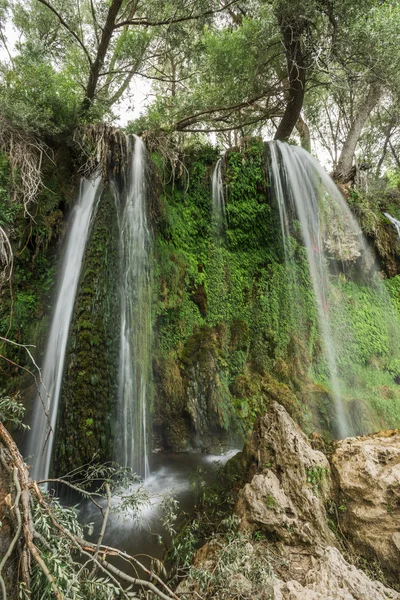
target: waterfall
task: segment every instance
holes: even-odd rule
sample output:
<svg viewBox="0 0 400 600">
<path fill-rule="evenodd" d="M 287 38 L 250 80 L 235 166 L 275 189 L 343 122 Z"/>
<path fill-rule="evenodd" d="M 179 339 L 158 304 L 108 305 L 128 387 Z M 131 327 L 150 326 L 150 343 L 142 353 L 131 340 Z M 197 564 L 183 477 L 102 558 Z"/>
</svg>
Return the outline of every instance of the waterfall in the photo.
<svg viewBox="0 0 400 600">
<path fill-rule="evenodd" d="M 212 220 L 214 232 L 216 238 L 221 238 L 223 233 L 226 219 L 222 177 L 222 157 L 217 162 L 213 172 L 212 181 Z"/>
<path fill-rule="evenodd" d="M 393 217 L 388 213 L 385 212 L 384 214 L 392 223 L 395 227 L 398 235 L 400 239 L 400 221 L 399 221 Z"/>
<path fill-rule="evenodd" d="M 120 220 L 121 252 L 121 324 L 120 347 L 118 426 L 116 437 L 116 458 L 119 463 L 130 468 L 143 478 L 149 475 L 148 451 L 149 443 L 149 428 L 147 408 L 150 395 L 151 351 L 152 334 L 151 319 L 150 252 L 150 235 L 147 223 L 146 208 L 146 170 L 145 147 L 141 139 L 135 135 L 132 149 L 132 138 L 127 138 L 129 163 L 123 192 L 118 194 L 122 212 Z"/>
<path fill-rule="evenodd" d="M 40 392 L 35 401 L 32 427 L 29 435 L 28 448 L 29 461 L 32 465 L 30 472 L 33 479 L 46 479 L 49 475 L 60 394 L 68 336 L 81 269 L 85 249 L 92 223 L 92 219 L 99 196 L 101 178 L 97 178 L 94 182 L 88 181 L 82 181 L 79 196 L 71 216 L 64 255 L 59 278 L 58 290 L 42 370 L 42 380 L 44 385 L 40 385 Z M 46 407 L 47 417 L 45 413 L 43 403 Z M 51 431 L 49 426 L 51 422 Z"/>
<path fill-rule="evenodd" d="M 320 333 L 322 338 L 337 422 L 337 433 L 340 438 L 349 435 L 351 431 L 344 409 L 338 366 L 338 340 L 336 323 L 332 320 L 331 301 L 333 290 L 330 271 L 336 263 L 348 261 L 353 262 L 361 258 L 370 268 L 372 260 L 370 253 L 363 240 L 361 231 L 342 196 L 330 178 L 311 155 L 303 149 L 279 142 L 270 142 L 272 181 L 273 191 L 278 203 L 286 260 L 288 264 L 295 262 L 290 253 L 289 238 L 294 217 L 300 222 L 302 240 L 305 247 L 318 315 Z"/>
</svg>

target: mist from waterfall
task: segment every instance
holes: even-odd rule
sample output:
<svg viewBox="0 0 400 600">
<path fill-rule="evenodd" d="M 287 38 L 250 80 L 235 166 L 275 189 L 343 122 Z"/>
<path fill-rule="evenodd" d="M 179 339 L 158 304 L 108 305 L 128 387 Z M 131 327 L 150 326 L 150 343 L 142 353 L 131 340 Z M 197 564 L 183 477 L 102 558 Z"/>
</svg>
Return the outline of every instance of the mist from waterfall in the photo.
<svg viewBox="0 0 400 600">
<path fill-rule="evenodd" d="M 303 149 L 280 142 L 269 143 L 271 158 L 272 188 L 278 204 L 286 261 L 289 265 L 295 262 L 291 254 L 289 239 L 293 232 L 294 218 L 299 222 L 302 241 L 305 246 L 318 316 L 320 334 L 322 338 L 328 374 L 337 422 L 337 436 L 343 438 L 353 433 L 344 408 L 342 388 L 338 364 L 340 349 L 340 327 L 332 313 L 332 299 L 334 295 L 331 273 L 337 263 L 362 261 L 366 270 L 371 269 L 373 258 L 363 238 L 360 228 L 335 184 L 310 154 Z"/>
<path fill-rule="evenodd" d="M 33 479 L 45 479 L 49 476 L 60 395 L 64 364 L 69 332 L 85 249 L 90 232 L 100 193 L 101 181 L 100 177 L 93 182 L 85 180 L 81 183 L 79 197 L 72 211 L 59 278 L 58 289 L 41 374 L 43 384 L 39 386 L 40 392 L 35 400 L 33 421 L 28 441 L 28 463 L 31 464 L 30 474 Z"/>
<path fill-rule="evenodd" d="M 128 155 L 128 162 L 124 188 L 118 195 L 122 213 L 120 219 L 121 259 L 121 322 L 119 372 L 119 390 L 116 437 L 116 460 L 124 466 L 129 467 L 144 479 L 149 475 L 149 434 L 150 428 L 147 409 L 150 395 L 152 334 L 151 317 L 150 251 L 151 239 L 147 221 L 146 170 L 145 145 L 139 137 L 127 137 Z"/>
</svg>

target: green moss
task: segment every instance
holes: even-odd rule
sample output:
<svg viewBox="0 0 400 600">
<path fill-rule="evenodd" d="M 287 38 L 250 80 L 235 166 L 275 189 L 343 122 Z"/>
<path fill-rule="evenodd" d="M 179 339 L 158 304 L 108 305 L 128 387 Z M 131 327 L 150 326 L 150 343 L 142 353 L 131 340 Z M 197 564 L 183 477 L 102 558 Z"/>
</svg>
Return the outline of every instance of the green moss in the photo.
<svg viewBox="0 0 400 600">
<path fill-rule="evenodd" d="M 106 189 L 102 195 L 85 256 L 71 327 L 65 363 L 65 371 L 58 417 L 58 428 L 54 464 L 54 470 L 58 473 L 67 472 L 90 461 L 96 453 L 98 461 L 108 461 L 112 456 L 115 412 L 117 395 L 117 370 L 119 335 L 119 303 L 118 299 L 119 269 L 118 231 L 116 209 L 110 190 Z"/>
<path fill-rule="evenodd" d="M 191 405 L 193 394 L 193 379 L 203 381 L 206 372 L 215 389 L 204 399 L 204 390 L 197 389 L 197 401 L 203 412 L 214 405 L 218 396 L 218 410 L 210 413 L 209 421 L 219 412 L 221 423 L 229 423 L 238 434 L 248 432 L 257 416 L 266 409 L 271 399 L 281 402 L 307 432 L 317 429 L 330 438 L 338 429 L 330 387 L 329 373 L 320 336 L 314 296 L 305 249 L 299 241 L 295 222 L 292 237 L 287 240 L 293 260 L 289 266 L 285 264 L 278 209 L 269 185 L 264 148 L 257 140 L 248 140 L 243 148 L 231 150 L 225 155 L 222 166 L 226 207 L 227 225 L 222 239 L 213 237 L 211 206 L 211 176 L 217 157 L 207 149 L 193 149 L 185 159 L 186 176 L 174 179 L 174 187 L 166 185 L 160 203 L 160 220 L 157 239 L 157 279 L 159 283 L 155 299 L 156 356 L 160 365 L 171 355 L 180 378 L 179 401 L 169 416 L 162 408 L 165 404 L 164 379 L 170 377 L 167 371 L 160 375 L 156 388 L 155 410 L 158 421 L 181 418 L 185 420 L 184 446 L 196 445 L 195 418 Z M 394 334 L 398 318 L 384 291 L 338 277 L 333 280 L 332 316 L 339 325 L 334 332 L 340 352 L 338 362 L 345 408 L 355 431 L 361 433 L 384 426 L 399 426 L 399 389 L 395 377 L 399 376 L 400 335 Z M 366 233 L 384 222 L 370 202 L 352 196 L 353 208 L 356 204 Z M 386 288 L 400 312 L 400 285 L 396 278 L 386 282 Z"/>
<path fill-rule="evenodd" d="M 174 402 L 165 392 L 172 371 L 163 368 L 157 373 L 155 413 L 157 422 L 171 429 L 179 414 L 185 421 L 185 446 L 197 446 L 196 429 L 204 417 L 215 439 L 223 439 L 222 430 L 230 429 L 232 437 L 247 434 L 257 416 L 265 410 L 271 398 L 279 398 L 300 421 L 302 410 L 290 386 L 306 376 L 307 367 L 316 342 L 316 317 L 304 255 L 301 248 L 296 252 L 300 282 L 289 277 L 285 266 L 278 213 L 269 192 L 269 185 L 264 166 L 263 146 L 256 140 L 240 150 L 230 151 L 225 157 L 223 167 L 225 185 L 227 227 L 222 240 L 213 236 L 211 208 L 211 179 L 216 157 L 207 150 L 192 152 L 185 163 L 189 177 L 174 181 L 174 188 L 167 186 L 162 196 L 156 250 L 158 287 L 154 301 L 155 307 L 156 354 L 158 365 L 169 364 L 170 356 L 174 357 L 174 375 L 179 368 L 180 381 L 179 402 Z M 294 287 L 300 298 L 292 312 Z M 165 408 L 167 402 L 175 407 L 169 413 Z M 297 358 L 300 354 L 304 360 L 300 366 Z M 163 443 L 171 445 L 167 434 Z M 277 387 L 272 391 L 272 380 Z M 302 352 L 294 351 L 298 345 Z"/>
</svg>

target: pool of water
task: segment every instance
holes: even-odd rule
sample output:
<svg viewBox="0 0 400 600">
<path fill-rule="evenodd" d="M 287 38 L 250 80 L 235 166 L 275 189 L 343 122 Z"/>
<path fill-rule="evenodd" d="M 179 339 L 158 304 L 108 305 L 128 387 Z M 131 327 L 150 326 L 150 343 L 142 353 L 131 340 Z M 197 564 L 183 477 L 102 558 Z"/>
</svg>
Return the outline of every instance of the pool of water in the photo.
<svg viewBox="0 0 400 600">
<path fill-rule="evenodd" d="M 131 510 L 122 513 L 111 511 L 103 543 L 117 548 L 137 558 L 149 567 L 152 558 L 163 559 L 166 546 L 169 540 L 169 536 L 161 521 L 163 500 L 166 495 L 173 496 L 178 502 L 182 521 L 184 517 L 181 513 L 189 514 L 193 509 L 195 501 L 195 494 L 191 481 L 194 474 L 201 466 L 201 478 L 209 485 L 215 480 L 219 466 L 224 464 L 240 450 L 232 449 L 221 456 L 191 453 L 181 454 L 160 453 L 153 455 L 151 474 L 142 485 L 148 491 L 151 503 L 139 512 Z M 100 511 L 89 501 L 84 500 L 80 507 L 80 519 L 83 524 L 93 523 L 93 532 L 89 539 L 95 543 L 102 523 Z M 116 558 L 112 561 L 119 568 L 133 575 L 132 569 L 125 561 Z M 112 504 L 114 508 L 119 504 L 120 498 L 112 498 Z M 126 495 L 140 486 L 139 485 L 125 491 Z"/>
</svg>

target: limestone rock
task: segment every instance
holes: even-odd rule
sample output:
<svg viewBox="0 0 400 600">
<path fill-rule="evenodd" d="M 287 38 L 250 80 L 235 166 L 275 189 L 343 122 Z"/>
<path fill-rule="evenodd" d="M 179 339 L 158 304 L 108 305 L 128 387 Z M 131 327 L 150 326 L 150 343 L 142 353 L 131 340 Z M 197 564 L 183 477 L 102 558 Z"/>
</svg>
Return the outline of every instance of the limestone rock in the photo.
<svg viewBox="0 0 400 600">
<path fill-rule="evenodd" d="M 348 438 L 337 443 L 335 451 L 331 458 L 334 477 L 339 490 L 343 510 L 340 514 L 342 528 L 346 535 L 353 543 L 357 550 L 371 560 L 377 559 L 383 568 L 394 576 L 400 575 L 400 430 L 390 432 L 383 432 L 359 438 Z"/>
<path fill-rule="evenodd" d="M 400 594 L 377 581 L 371 581 L 366 574 L 348 563 L 337 549 L 332 547 L 327 547 L 321 557 L 315 560 L 315 564 L 308 572 L 305 577 L 305 581 L 301 583 L 295 580 L 284 581 L 277 581 L 274 587 L 274 600 L 400 600 Z"/>
<path fill-rule="evenodd" d="M 353 546 L 357 553 L 376 558 L 394 574 L 400 563 L 400 432 L 348 439 L 337 443 L 332 463 L 336 487 L 332 483 L 330 464 L 323 453 L 313 448 L 310 442 L 281 405 L 273 401 L 266 415 L 257 421 L 251 438 L 242 453 L 233 459 L 230 471 L 236 468 L 238 473 L 245 472 L 235 510 L 242 521 L 238 539 L 230 538 L 228 542 L 221 536 L 212 540 L 197 552 L 194 564 L 197 573 L 207 571 L 203 578 L 206 583 L 206 597 L 218 600 L 323 600 L 400 600 L 400 593 L 370 579 L 367 574 L 348 562 L 341 552 L 341 544 L 329 528 L 325 505 L 335 497 L 346 507 L 340 529 L 353 539 Z M 180 591 L 202 593 L 200 578 L 193 577 L 180 586 Z"/>
<path fill-rule="evenodd" d="M 285 543 L 292 543 L 320 544 L 329 541 L 333 544 L 333 534 L 328 528 L 324 503 L 328 500 L 330 489 L 330 465 L 324 454 L 312 448 L 307 438 L 281 405 L 273 401 L 266 415 L 257 422 L 252 436 L 244 451 L 247 462 L 255 467 L 256 473 L 240 493 L 237 505 L 237 511 L 245 528 L 266 530 Z"/>
</svg>

